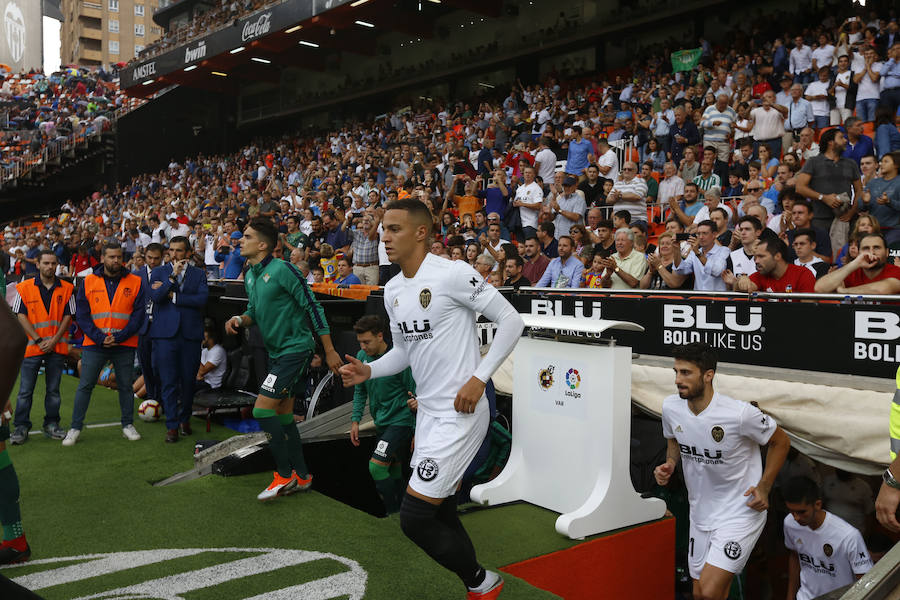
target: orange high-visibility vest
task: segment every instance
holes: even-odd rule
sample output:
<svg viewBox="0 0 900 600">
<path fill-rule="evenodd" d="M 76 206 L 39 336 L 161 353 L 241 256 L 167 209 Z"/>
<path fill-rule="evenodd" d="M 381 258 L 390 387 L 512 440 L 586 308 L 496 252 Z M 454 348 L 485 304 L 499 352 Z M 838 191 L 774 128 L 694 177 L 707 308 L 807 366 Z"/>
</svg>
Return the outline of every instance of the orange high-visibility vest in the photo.
<svg viewBox="0 0 900 600">
<path fill-rule="evenodd" d="M 111 304 L 103 277 L 92 274 L 86 277 L 83 284 L 85 296 L 89 303 L 92 319 L 96 327 L 107 334 L 113 334 L 125 328 L 133 311 L 133 305 L 141 286 L 141 280 L 139 276 L 128 273 L 121 278 Z M 139 336 L 135 335 L 119 344 L 123 346 L 137 347 Z M 85 335 L 83 346 L 97 345 L 89 336 Z"/>
<path fill-rule="evenodd" d="M 71 283 L 60 280 L 60 285 L 54 289 L 51 299 L 49 313 L 44 305 L 38 285 L 38 278 L 29 278 L 17 284 L 16 289 L 27 309 L 27 317 L 40 338 L 52 338 L 57 332 L 64 317 L 63 312 L 72 295 L 74 287 Z M 24 357 L 38 356 L 43 355 L 38 343 L 29 338 Z M 53 352 L 66 356 L 68 352 L 68 344 L 61 338 L 60 342 L 55 345 Z"/>
</svg>

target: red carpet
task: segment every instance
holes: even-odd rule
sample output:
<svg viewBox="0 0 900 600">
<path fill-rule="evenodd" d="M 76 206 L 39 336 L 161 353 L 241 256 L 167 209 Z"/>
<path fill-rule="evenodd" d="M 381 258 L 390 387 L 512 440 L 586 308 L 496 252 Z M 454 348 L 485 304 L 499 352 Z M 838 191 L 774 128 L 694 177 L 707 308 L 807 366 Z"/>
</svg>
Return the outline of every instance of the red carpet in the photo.
<svg viewBox="0 0 900 600">
<path fill-rule="evenodd" d="M 583 543 L 577 546 L 503 567 L 503 571 L 525 580 L 535 586 L 553 593 L 567 600 L 598 600 L 602 599 L 657 600 L 674 597 L 675 539 L 675 518 L 666 518 L 661 520 L 633 527 Z"/>
</svg>

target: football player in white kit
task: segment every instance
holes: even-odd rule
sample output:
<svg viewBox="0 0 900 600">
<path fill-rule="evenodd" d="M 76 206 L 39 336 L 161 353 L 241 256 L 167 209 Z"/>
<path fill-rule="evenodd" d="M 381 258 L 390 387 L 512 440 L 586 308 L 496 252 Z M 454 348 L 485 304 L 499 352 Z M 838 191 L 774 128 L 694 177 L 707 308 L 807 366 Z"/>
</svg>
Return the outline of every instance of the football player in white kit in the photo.
<svg viewBox="0 0 900 600">
<path fill-rule="evenodd" d="M 822 509 L 822 493 L 814 481 L 806 477 L 794 477 L 785 484 L 782 494 L 790 514 L 784 520 L 784 538 L 786 547 L 790 550 L 787 600 L 811 600 L 834 590 L 851 584 L 871 569 L 873 564 L 861 533 L 853 526 L 836 515 Z"/>
<path fill-rule="evenodd" d="M 433 224 L 430 209 L 416 198 L 388 202 L 383 221 L 385 248 L 392 262 L 399 265 L 402 271 L 385 285 L 384 301 L 391 325 L 393 348 L 378 360 L 365 364 L 347 354 L 348 363 L 341 370 L 344 386 L 354 386 L 370 378 L 392 375 L 410 367 L 418 388 L 415 447 L 411 463 L 413 473 L 401 506 L 400 519 L 403 532 L 438 563 L 455 573 L 467 587 L 469 600 L 492 600 L 498 596 L 504 584 L 499 574 L 484 570 L 477 561 L 473 545 L 458 517 L 455 495 L 462 477 L 486 436 L 489 424 L 489 406 L 484 392 L 486 383 L 514 347 L 524 328 L 523 320 L 506 299 L 465 261 L 450 261 L 429 253 Z M 480 356 L 475 313 L 481 313 L 497 324 L 497 331 L 487 355 Z"/>
<path fill-rule="evenodd" d="M 666 486 L 680 459 L 689 496 L 690 518 L 688 560 L 694 600 L 726 600 L 733 576 L 742 571 L 765 525 L 769 492 L 790 448 L 789 438 L 771 418 L 752 405 L 715 392 L 713 387 L 717 358 L 713 349 L 704 343 L 691 343 L 673 350 L 676 388 L 679 392 L 664 399 L 662 410 L 663 432 L 668 441 L 666 462 L 656 467 L 654 473 L 657 483 Z M 759 445 L 768 445 L 766 465 L 763 470 Z"/>
</svg>

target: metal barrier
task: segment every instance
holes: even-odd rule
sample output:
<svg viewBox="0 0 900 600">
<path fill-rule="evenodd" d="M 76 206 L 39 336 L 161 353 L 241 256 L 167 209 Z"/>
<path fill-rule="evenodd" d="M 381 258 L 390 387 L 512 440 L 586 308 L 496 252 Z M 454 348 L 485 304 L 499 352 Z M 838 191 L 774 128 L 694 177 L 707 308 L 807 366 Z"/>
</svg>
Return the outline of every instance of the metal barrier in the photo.
<svg viewBox="0 0 900 600">
<path fill-rule="evenodd" d="M 870 571 L 844 592 L 837 591 L 820 597 L 818 600 L 896 600 L 900 599 L 900 544 L 895 544 L 893 548 L 879 560 Z"/>
</svg>

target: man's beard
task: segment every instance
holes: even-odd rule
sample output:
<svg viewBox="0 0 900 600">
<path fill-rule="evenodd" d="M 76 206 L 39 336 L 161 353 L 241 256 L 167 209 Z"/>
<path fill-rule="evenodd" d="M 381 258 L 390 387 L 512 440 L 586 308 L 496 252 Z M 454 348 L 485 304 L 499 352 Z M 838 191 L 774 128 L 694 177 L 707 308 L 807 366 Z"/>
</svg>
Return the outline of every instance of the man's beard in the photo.
<svg viewBox="0 0 900 600">
<path fill-rule="evenodd" d="M 705 392 L 705 385 L 702 381 L 698 386 L 694 387 L 689 386 L 687 390 L 683 393 L 680 389 L 678 390 L 680 398 L 687 400 L 692 400 L 701 397 Z"/>
</svg>

